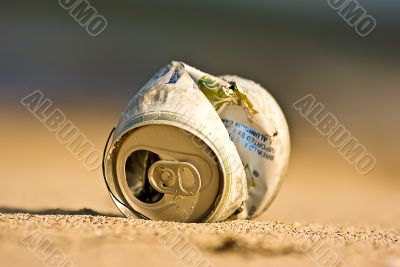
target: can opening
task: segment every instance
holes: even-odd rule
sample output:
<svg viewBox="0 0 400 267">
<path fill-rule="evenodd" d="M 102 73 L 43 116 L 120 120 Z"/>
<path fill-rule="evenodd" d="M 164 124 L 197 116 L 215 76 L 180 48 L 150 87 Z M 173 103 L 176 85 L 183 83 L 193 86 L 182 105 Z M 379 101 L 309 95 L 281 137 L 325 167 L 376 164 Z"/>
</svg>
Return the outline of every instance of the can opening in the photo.
<svg viewBox="0 0 400 267">
<path fill-rule="evenodd" d="M 223 188 L 223 173 L 218 158 L 213 150 L 197 136 L 178 127 L 160 124 L 140 126 L 126 133 L 118 142 L 115 158 L 115 179 L 116 191 L 128 207 L 146 218 L 157 220 L 171 220 L 183 222 L 194 222 L 201 221 L 209 216 L 219 202 L 219 197 Z"/>
<path fill-rule="evenodd" d="M 152 186 L 147 178 L 147 174 L 150 167 L 155 162 L 160 160 L 160 157 L 156 154 L 152 152 L 145 150 L 137 150 L 132 153 L 127 159 L 125 167 L 126 180 L 130 190 L 134 196 L 142 202 L 151 204 L 156 203 L 161 200 L 164 194 L 159 192 Z"/>
</svg>

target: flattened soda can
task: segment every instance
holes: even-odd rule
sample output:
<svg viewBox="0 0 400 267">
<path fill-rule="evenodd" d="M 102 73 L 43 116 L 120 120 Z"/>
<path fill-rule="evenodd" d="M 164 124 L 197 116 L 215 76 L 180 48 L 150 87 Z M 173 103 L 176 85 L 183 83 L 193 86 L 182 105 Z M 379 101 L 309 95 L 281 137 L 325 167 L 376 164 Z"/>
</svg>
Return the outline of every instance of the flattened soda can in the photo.
<svg viewBox="0 0 400 267">
<path fill-rule="evenodd" d="M 186 222 L 213 222 L 234 219 L 251 218 L 261 214 L 271 202 L 276 194 L 287 167 L 290 148 L 288 128 L 283 114 L 278 105 L 268 93 L 259 84 L 234 76 L 214 77 L 181 62 L 172 62 L 154 75 L 132 99 L 124 111 L 106 146 L 103 162 L 103 170 L 105 179 L 111 198 L 124 215 L 155 220 Z"/>
</svg>

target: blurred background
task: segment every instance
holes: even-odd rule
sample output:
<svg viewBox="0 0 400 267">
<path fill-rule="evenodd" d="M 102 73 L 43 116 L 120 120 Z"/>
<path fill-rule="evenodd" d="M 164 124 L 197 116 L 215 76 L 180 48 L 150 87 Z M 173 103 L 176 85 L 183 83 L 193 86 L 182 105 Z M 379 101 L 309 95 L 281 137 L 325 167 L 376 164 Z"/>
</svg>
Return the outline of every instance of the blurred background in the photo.
<svg viewBox="0 0 400 267">
<path fill-rule="evenodd" d="M 19 101 L 33 90 L 40 90 L 102 151 L 109 133 L 128 101 L 159 68 L 173 60 L 182 60 L 204 71 L 215 74 L 235 74 L 257 81 L 267 88 L 278 101 L 287 117 L 291 133 L 292 153 L 289 171 L 280 193 L 270 208 L 259 220 L 291 222 L 375 225 L 400 227 L 400 176 L 397 153 L 400 148 L 398 139 L 400 111 L 400 55 L 399 48 L 400 2 L 395 0 L 359 0 L 360 4 L 377 20 L 377 27 L 368 37 L 360 37 L 328 4 L 326 0 L 285 1 L 281 0 L 166 1 L 156 0 L 137 1 L 119 0 L 115 1 L 93 0 L 89 2 L 109 21 L 106 30 L 97 37 L 92 37 L 54 0 L 22 1 L 16 0 L 3 3 L 0 12 L 0 135 L 2 152 L 0 156 L 0 211 L 57 208 L 68 210 L 88 208 L 104 213 L 118 213 L 107 192 L 100 170 L 88 171 Z M 327 107 L 377 159 L 375 171 L 363 177 L 292 107 L 293 103 L 310 92 Z"/>
</svg>

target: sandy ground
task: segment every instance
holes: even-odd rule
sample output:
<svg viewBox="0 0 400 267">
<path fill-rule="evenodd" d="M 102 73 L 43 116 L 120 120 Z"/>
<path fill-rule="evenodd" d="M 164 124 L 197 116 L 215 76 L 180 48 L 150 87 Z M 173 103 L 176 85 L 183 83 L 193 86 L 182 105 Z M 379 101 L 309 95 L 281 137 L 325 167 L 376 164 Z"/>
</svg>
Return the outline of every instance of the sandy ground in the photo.
<svg viewBox="0 0 400 267">
<path fill-rule="evenodd" d="M 361 228 L 321 225 L 290 224 L 274 222 L 237 221 L 207 224 L 187 224 L 149 221 L 111 217 L 83 215 L 34 215 L 14 214 L 0 216 L 0 256 L 2 260 L 2 266 L 42 266 L 46 263 L 50 266 L 59 266 L 55 263 L 67 262 L 79 266 L 159 266 L 196 266 L 193 262 L 201 263 L 201 266 L 224 266 L 228 263 L 232 266 L 314 266 L 400 266 L 400 236 L 394 230 L 365 227 Z M 57 258 L 55 252 L 58 248 L 63 257 Z"/>
<path fill-rule="evenodd" d="M 392 163 L 396 155 L 384 148 L 374 151 L 379 161 L 376 169 L 369 176 L 361 176 L 311 127 L 306 125 L 301 128 L 293 126 L 293 150 L 289 172 L 275 201 L 265 214 L 253 221 L 242 221 L 208 224 L 184 224 L 123 219 L 108 196 L 100 170 L 89 171 L 64 148 L 46 128 L 23 108 L 14 112 L 18 118 L 18 124 L 12 116 L 0 118 L 0 124 L 10 126 L 0 134 L 3 140 L 13 140 L 2 144 L 3 152 L 0 156 L 2 166 L 0 196 L 0 266 L 196 266 L 197 262 L 201 266 L 307 266 L 382 266 L 395 267 L 400 266 L 400 200 L 398 174 Z M 89 110 L 85 113 L 63 108 L 70 118 L 101 150 L 106 137 L 118 114 L 111 117 L 107 111 Z M 97 120 L 85 114 L 99 114 Z M 370 140 L 368 136 L 361 136 L 364 143 Z M 304 124 L 303 119 L 298 117 L 299 122 Z"/>
</svg>

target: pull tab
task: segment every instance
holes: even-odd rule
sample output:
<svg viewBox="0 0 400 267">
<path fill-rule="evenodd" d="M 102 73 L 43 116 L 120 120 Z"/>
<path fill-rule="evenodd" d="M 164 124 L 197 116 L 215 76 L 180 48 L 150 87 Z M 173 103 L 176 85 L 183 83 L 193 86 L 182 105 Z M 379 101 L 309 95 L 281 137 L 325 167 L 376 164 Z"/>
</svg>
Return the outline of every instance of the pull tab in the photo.
<svg viewBox="0 0 400 267">
<path fill-rule="evenodd" d="M 200 175 L 197 169 L 191 164 L 187 162 L 169 161 L 161 160 L 156 162 L 151 165 L 148 171 L 148 178 L 151 185 L 158 191 L 162 193 L 169 194 L 181 195 L 186 196 L 192 196 L 196 194 L 200 190 L 201 186 L 201 182 Z"/>
</svg>

